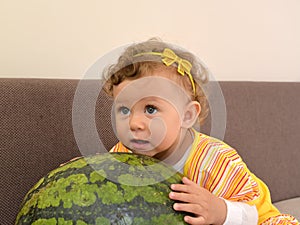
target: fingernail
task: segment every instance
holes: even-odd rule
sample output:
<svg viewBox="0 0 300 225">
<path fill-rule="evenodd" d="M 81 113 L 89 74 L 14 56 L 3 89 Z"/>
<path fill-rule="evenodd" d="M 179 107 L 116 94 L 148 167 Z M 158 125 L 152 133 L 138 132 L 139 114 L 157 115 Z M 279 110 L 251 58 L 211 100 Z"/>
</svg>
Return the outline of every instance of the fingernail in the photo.
<svg viewBox="0 0 300 225">
<path fill-rule="evenodd" d="M 188 223 L 189 221 L 189 219 L 186 215 L 184 218 L 184 221 Z"/>
<path fill-rule="evenodd" d="M 177 205 L 178 207 L 177 203 L 174 203 L 173 206 L 174 209 L 177 210 Z"/>
</svg>

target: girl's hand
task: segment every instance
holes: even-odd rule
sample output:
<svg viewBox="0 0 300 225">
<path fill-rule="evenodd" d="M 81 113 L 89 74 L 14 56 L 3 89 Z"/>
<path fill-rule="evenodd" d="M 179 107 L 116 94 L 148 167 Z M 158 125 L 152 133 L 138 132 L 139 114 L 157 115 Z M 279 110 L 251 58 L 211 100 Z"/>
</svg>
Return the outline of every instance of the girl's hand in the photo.
<svg viewBox="0 0 300 225">
<path fill-rule="evenodd" d="M 210 225 L 208 224 L 220 225 L 224 223 L 226 218 L 227 213 L 226 204 L 223 200 L 215 196 L 207 190 L 205 188 L 201 187 L 192 181 L 185 177 L 182 180 L 183 184 L 172 184 L 171 186 L 172 192 L 170 192 L 169 196 L 172 200 L 180 201 L 180 203 L 174 203 L 173 208 L 177 211 L 182 211 L 194 214 L 194 216 L 185 216 L 184 221 L 192 225 Z"/>
</svg>

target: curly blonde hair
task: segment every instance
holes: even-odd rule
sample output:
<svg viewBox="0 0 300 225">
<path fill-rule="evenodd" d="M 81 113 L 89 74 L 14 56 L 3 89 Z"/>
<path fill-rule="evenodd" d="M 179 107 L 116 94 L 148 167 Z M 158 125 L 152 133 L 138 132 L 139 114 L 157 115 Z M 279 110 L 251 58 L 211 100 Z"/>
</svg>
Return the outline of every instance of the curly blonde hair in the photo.
<svg viewBox="0 0 300 225">
<path fill-rule="evenodd" d="M 190 96 L 192 100 L 200 102 L 201 107 L 201 111 L 198 119 L 201 125 L 204 122 L 209 112 L 208 100 L 203 90 L 202 86 L 208 82 L 209 72 L 205 66 L 191 53 L 170 45 L 156 38 L 152 38 L 147 41 L 131 45 L 125 51 L 119 58 L 116 64 L 109 66 L 104 73 L 104 76 L 106 80 L 104 87 L 105 92 L 112 97 L 113 87 L 119 84 L 126 79 L 138 79 L 143 75 L 161 68 L 167 70 L 172 70 L 179 75 L 173 78 L 181 81 L 180 83 Z M 171 49 L 175 54 L 181 58 L 187 60 L 192 64 L 191 73 L 195 86 L 195 92 L 193 92 L 191 82 L 188 76 L 180 76 L 177 70 L 177 65 L 167 66 L 161 61 L 161 56 L 149 54 L 142 54 L 140 53 L 153 52 L 163 52 L 167 48 Z"/>
</svg>

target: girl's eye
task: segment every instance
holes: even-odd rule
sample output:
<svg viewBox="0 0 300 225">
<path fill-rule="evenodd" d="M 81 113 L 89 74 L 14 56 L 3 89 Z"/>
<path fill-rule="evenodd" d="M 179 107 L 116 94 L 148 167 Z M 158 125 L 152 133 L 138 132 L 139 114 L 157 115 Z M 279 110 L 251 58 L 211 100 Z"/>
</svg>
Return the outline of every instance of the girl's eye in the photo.
<svg viewBox="0 0 300 225">
<path fill-rule="evenodd" d="M 125 115 L 129 115 L 130 114 L 130 110 L 126 107 L 122 106 L 122 108 L 121 106 L 119 110 L 121 114 Z"/>
<path fill-rule="evenodd" d="M 157 112 L 157 108 L 155 106 L 149 105 L 147 106 L 146 107 L 145 112 L 148 114 L 155 114 Z"/>
</svg>

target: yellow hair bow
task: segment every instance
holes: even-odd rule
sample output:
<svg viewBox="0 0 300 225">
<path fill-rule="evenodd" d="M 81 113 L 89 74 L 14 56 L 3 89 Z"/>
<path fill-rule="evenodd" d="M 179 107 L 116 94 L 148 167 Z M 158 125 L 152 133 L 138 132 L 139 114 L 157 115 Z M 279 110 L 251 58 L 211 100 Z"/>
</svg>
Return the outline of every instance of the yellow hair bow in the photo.
<svg viewBox="0 0 300 225">
<path fill-rule="evenodd" d="M 181 58 L 174 53 L 171 49 L 167 48 L 166 47 L 162 53 L 158 52 L 148 52 L 140 53 L 134 56 L 148 55 L 146 54 L 156 55 L 160 55 L 162 58 L 162 62 L 167 66 L 169 66 L 173 64 L 173 63 L 177 63 L 177 69 L 178 73 L 184 76 L 185 72 L 187 74 L 190 80 L 192 87 L 194 95 L 195 93 L 195 86 L 193 78 L 190 71 L 191 71 L 192 65 L 189 61 Z"/>
</svg>

